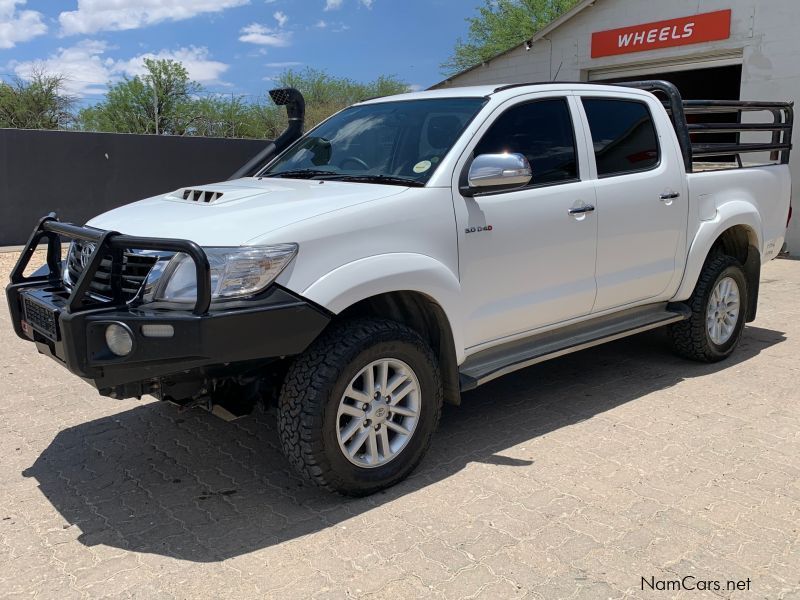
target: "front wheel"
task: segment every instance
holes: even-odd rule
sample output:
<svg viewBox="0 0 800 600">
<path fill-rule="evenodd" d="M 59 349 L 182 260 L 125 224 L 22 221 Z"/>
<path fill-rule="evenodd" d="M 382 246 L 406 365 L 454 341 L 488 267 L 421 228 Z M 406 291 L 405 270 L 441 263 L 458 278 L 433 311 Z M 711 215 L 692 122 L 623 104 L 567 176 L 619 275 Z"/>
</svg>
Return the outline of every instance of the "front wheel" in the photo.
<svg viewBox="0 0 800 600">
<path fill-rule="evenodd" d="M 715 362 L 725 359 L 734 351 L 740 340 L 744 328 L 748 294 L 746 278 L 741 263 L 734 258 L 726 255 L 719 255 L 708 260 L 701 273 L 695 289 L 691 297 L 687 302 L 691 311 L 691 317 L 687 320 L 671 325 L 669 331 L 673 346 L 677 353 L 688 358 L 704 362 Z"/>
<path fill-rule="evenodd" d="M 347 495 L 363 496 L 395 484 L 407 476 L 418 464 L 426 451 L 440 416 L 443 393 L 437 362 L 431 348 L 417 333 L 401 324 L 383 319 L 359 319 L 334 325 L 295 360 L 286 377 L 279 401 L 278 428 L 283 451 L 295 468 L 307 479 L 325 488 Z"/>
</svg>

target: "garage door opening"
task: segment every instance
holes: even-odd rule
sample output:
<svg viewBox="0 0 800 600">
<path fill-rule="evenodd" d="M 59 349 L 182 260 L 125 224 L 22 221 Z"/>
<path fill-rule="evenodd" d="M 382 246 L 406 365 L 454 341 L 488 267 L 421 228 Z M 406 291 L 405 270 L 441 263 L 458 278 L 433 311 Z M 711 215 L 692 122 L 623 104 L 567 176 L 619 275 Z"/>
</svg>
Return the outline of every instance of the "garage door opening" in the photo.
<svg viewBox="0 0 800 600">
<path fill-rule="evenodd" d="M 657 72 L 604 79 L 591 78 L 598 83 L 610 83 L 634 80 L 665 80 L 676 85 L 684 99 L 740 100 L 742 65 L 733 65 L 681 71 Z M 723 143 L 734 144 L 739 142 L 739 133 L 716 133 L 712 134 L 704 134 L 699 141 L 711 143 Z M 739 122 L 739 113 L 702 114 L 702 123 L 724 123 Z M 735 157 L 726 156 L 722 157 L 707 157 L 708 162 L 733 162 Z M 697 115 L 687 115 L 687 122 L 697 122 Z"/>
<path fill-rule="evenodd" d="M 730 65 L 717 67 L 678 71 L 660 72 L 656 71 L 649 73 L 610 78 L 605 78 L 601 81 L 593 77 L 592 80 L 601 83 L 608 83 L 635 80 L 646 80 L 655 79 L 668 81 L 676 85 L 685 99 L 703 99 L 740 100 L 742 65 Z"/>
</svg>

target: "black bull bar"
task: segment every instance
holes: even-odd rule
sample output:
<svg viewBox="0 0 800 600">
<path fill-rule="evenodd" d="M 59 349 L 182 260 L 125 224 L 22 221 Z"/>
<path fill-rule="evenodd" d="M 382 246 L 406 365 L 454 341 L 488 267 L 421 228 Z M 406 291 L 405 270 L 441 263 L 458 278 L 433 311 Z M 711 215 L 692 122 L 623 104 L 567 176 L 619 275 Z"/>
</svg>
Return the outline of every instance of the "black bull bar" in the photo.
<svg viewBox="0 0 800 600">
<path fill-rule="evenodd" d="M 10 279 L 12 285 L 27 283 L 48 283 L 54 286 L 64 287 L 61 268 L 62 256 L 63 239 L 88 241 L 95 244 L 95 249 L 77 281 L 73 283 L 72 290 L 66 302 L 66 311 L 70 313 L 78 312 L 87 308 L 96 308 L 102 306 L 121 306 L 126 304 L 122 290 L 122 270 L 125 250 L 146 250 L 183 253 L 190 257 L 194 263 L 197 281 L 197 297 L 192 313 L 199 316 L 207 314 L 211 304 L 211 282 L 209 261 L 203 249 L 196 243 L 186 240 L 129 236 L 113 231 L 106 231 L 60 222 L 53 212 L 39 221 L 12 271 Z M 112 260 L 110 283 L 112 294 L 107 302 L 99 302 L 89 296 L 90 285 L 103 259 L 110 256 Z M 25 277 L 24 273 L 34 253 L 43 240 L 47 242 L 47 260 L 48 274 Z"/>
</svg>

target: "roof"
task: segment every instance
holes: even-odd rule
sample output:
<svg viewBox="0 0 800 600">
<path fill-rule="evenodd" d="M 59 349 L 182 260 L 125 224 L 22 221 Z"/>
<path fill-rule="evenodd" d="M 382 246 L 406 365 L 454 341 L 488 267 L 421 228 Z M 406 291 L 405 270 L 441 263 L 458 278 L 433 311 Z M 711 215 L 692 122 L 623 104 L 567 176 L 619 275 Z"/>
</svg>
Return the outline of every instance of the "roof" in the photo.
<svg viewBox="0 0 800 600">
<path fill-rule="evenodd" d="M 495 92 L 499 85 L 483 85 L 479 86 L 469 86 L 454 88 L 448 88 L 425 90 L 375 98 L 363 102 L 359 104 L 379 103 L 389 101 L 397 101 L 423 99 L 446 98 L 485 97 Z"/>
<path fill-rule="evenodd" d="M 359 103 L 359 105 L 401 101 L 443 98 L 458 98 L 473 97 L 486 98 L 491 97 L 502 101 L 508 98 L 516 96 L 521 93 L 541 91 L 535 88 L 545 88 L 545 91 L 558 91 L 562 92 L 571 91 L 583 92 L 588 91 L 598 91 L 636 93 L 643 95 L 648 93 L 633 87 L 623 87 L 612 84 L 585 82 L 511 82 L 486 85 L 442 88 L 375 98 Z M 529 88 L 527 91 L 521 88 Z"/>
<path fill-rule="evenodd" d="M 584 0 L 571 9 L 538 31 L 532 38 L 523 41 L 518 45 L 514 46 L 479 63 L 450 76 L 443 80 L 431 86 L 429 89 L 435 89 L 446 84 L 452 80 L 479 67 L 483 66 L 501 56 L 503 56 L 515 50 L 524 44 L 531 45 L 543 38 L 590 6 L 593 6 L 597 0 Z"/>
</svg>

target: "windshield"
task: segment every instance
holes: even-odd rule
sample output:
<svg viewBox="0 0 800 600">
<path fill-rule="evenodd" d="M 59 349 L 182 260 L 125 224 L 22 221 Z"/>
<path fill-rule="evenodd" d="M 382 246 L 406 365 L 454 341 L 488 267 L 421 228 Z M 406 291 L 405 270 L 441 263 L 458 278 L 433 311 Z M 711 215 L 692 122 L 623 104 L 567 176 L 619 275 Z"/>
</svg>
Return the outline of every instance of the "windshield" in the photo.
<svg viewBox="0 0 800 600">
<path fill-rule="evenodd" d="M 420 100 L 393 101 L 350 107 L 326 121 L 292 146 L 259 176 L 264 177 L 276 177 L 328 179 L 421 186 L 425 184 L 468 124 L 485 103 L 485 98 L 444 98 Z"/>
</svg>

